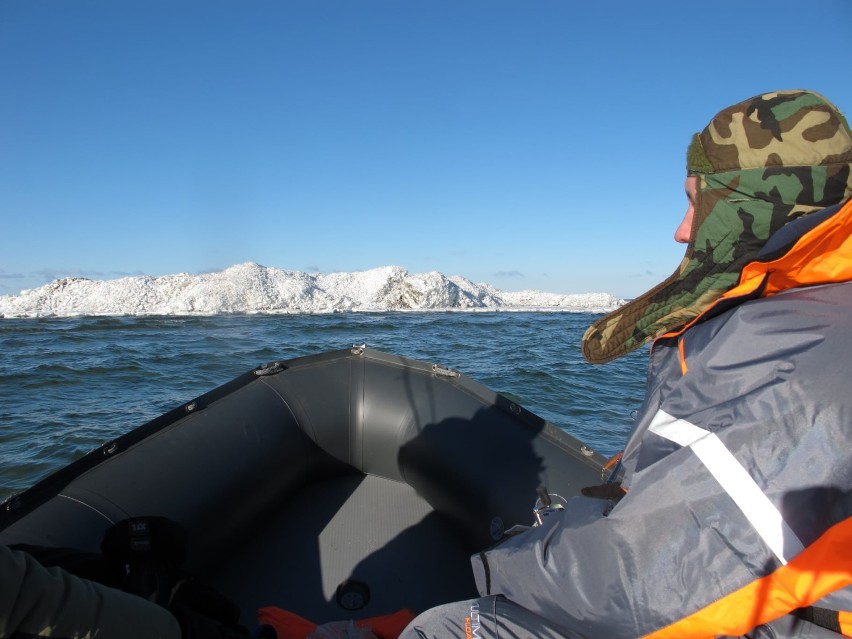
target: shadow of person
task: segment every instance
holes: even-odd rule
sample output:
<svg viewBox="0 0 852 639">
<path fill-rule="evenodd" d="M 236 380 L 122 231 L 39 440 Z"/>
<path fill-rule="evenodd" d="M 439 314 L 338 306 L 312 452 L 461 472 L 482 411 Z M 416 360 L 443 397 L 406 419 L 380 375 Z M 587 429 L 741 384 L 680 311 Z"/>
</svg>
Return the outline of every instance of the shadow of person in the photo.
<svg viewBox="0 0 852 639">
<path fill-rule="evenodd" d="M 400 471 L 408 484 L 439 513 L 450 519 L 473 552 L 483 550 L 500 539 L 507 528 L 517 524 L 528 525 L 532 522 L 537 489 L 544 483 L 544 459 L 533 449 L 533 441 L 544 425 L 526 424 L 497 406 L 487 406 L 477 411 L 469 418 L 449 418 L 426 426 L 400 448 L 398 458 Z"/>
<path fill-rule="evenodd" d="M 784 519 L 793 530 L 797 531 L 801 541 L 806 547 L 812 543 L 827 529 L 852 515 L 852 492 L 843 490 L 834 486 L 815 486 L 787 492 L 782 500 L 781 511 Z"/>
<path fill-rule="evenodd" d="M 391 613 L 402 608 L 420 612 L 443 603 L 478 596 L 469 560 L 471 555 L 484 550 L 498 541 L 506 528 L 516 524 L 530 525 L 536 492 L 542 481 L 543 460 L 531 444 L 541 428 L 519 422 L 515 416 L 496 406 L 483 406 L 469 417 L 450 417 L 411 431 L 412 436 L 398 449 L 398 468 L 409 489 L 409 505 L 396 505 L 400 521 L 407 521 L 425 502 L 430 511 L 398 532 L 395 536 L 357 563 L 345 583 L 354 583 L 369 591 L 369 605 L 350 612 L 354 619 Z"/>
</svg>

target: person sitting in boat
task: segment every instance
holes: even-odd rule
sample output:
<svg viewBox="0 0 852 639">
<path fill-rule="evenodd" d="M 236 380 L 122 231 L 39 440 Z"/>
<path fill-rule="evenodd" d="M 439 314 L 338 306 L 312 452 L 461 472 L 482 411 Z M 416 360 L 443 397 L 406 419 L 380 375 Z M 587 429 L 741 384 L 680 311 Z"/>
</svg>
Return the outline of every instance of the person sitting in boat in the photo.
<svg viewBox="0 0 852 639">
<path fill-rule="evenodd" d="M 80 578 L 58 567 L 49 568 L 42 565 L 29 554 L 0 544 L 0 600 L 3 604 L 0 608 L 0 637 L 122 637 L 126 639 L 180 639 L 182 635 L 178 620 L 165 608 L 134 595 L 88 580 Z"/>
<path fill-rule="evenodd" d="M 780 637 L 852 636 L 852 467 L 848 454 L 852 422 L 852 188 L 852 132 L 841 112 L 821 95 L 807 91 L 780 91 L 757 96 L 720 111 L 688 147 L 686 189 L 690 205 L 675 238 L 688 246 L 678 270 L 665 282 L 590 326 L 583 339 L 583 354 L 592 363 L 608 362 L 653 341 L 646 395 L 612 484 L 583 491 L 612 499 L 573 498 L 566 509 L 472 559 L 481 599 L 442 606 L 415 618 L 402 637 L 483 637 L 701 638 L 719 636 Z"/>
<path fill-rule="evenodd" d="M 118 522 L 108 529 L 100 553 L 85 552 L 73 549 L 23 545 L 9 547 L 0 543 L 0 639 L 27 637 L 155 639 L 247 639 L 249 632 L 238 624 L 239 610 L 232 602 L 207 585 L 179 568 L 184 552 L 182 531 L 178 525 L 160 517 L 141 517 Z M 139 545 L 140 521 L 150 533 Z"/>
</svg>

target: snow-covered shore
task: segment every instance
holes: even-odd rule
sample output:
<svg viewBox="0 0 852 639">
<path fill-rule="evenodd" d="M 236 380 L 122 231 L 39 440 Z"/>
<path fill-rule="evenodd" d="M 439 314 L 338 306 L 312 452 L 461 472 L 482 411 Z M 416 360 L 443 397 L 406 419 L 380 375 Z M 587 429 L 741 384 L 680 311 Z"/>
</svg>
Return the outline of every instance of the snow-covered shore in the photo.
<svg viewBox="0 0 852 639">
<path fill-rule="evenodd" d="M 476 284 L 460 276 L 446 276 L 438 272 L 412 274 L 398 266 L 387 266 L 359 272 L 316 274 L 267 267 L 245 262 L 219 272 L 196 275 L 182 274 L 155 277 L 145 276 L 106 280 L 67 278 L 12 296 L 0 296 L 0 317 L 13 318 L 64 316 L 181 315 L 212 315 L 234 313 L 304 313 L 406 311 L 522 311 L 607 312 L 624 302 L 607 293 L 558 294 L 535 291 L 505 292 L 486 284 Z"/>
</svg>

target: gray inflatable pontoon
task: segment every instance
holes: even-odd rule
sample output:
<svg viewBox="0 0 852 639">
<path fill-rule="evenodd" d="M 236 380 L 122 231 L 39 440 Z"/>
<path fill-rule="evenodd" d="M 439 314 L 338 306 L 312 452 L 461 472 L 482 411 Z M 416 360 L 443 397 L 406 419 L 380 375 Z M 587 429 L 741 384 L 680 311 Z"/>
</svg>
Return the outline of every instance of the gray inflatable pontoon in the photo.
<svg viewBox="0 0 852 639">
<path fill-rule="evenodd" d="M 512 524 L 531 525 L 538 487 L 569 497 L 601 481 L 603 458 L 575 439 L 506 398 L 452 370 L 359 347 L 274 363 L 250 372 L 106 444 L 6 502 L 0 515 L 0 542 L 98 551 L 105 530 L 117 521 L 136 516 L 163 516 L 181 523 L 188 536 L 186 568 L 238 603 L 244 623 L 253 625 L 257 608 L 275 605 L 317 622 L 382 615 L 407 607 L 416 613 L 438 604 L 477 596 L 468 556 L 493 545 Z"/>
</svg>

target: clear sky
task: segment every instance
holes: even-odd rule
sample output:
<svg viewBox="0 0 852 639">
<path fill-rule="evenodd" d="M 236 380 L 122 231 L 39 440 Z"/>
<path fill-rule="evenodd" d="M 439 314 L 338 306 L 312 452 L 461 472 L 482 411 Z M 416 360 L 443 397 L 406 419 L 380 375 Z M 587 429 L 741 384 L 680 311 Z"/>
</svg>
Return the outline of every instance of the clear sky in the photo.
<svg viewBox="0 0 852 639">
<path fill-rule="evenodd" d="M 685 208 L 684 161 L 687 142 L 719 109 L 768 90 L 803 88 L 819 91 L 852 115 L 848 41 L 852 12 L 850 0 L 704 1 L 436 0 L 0 0 L 0 294 L 12 294 L 67 275 L 106 279 L 132 274 L 202 273 L 250 260 L 270 267 L 324 273 L 399 264 L 412 272 L 441 271 L 510 290 L 534 289 L 565 293 L 603 291 L 632 298 L 673 273 L 685 249 L 671 238 Z"/>
</svg>

